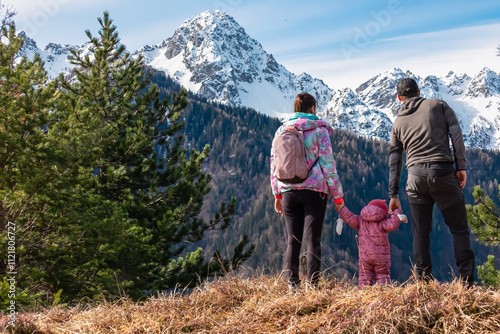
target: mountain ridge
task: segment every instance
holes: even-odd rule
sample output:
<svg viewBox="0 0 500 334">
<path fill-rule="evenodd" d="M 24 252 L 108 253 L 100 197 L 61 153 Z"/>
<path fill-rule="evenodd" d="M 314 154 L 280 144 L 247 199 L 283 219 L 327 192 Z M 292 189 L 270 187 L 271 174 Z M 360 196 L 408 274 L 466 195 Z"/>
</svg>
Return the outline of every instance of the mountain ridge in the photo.
<svg viewBox="0 0 500 334">
<path fill-rule="evenodd" d="M 396 84 L 402 77 L 411 77 L 418 81 L 423 97 L 444 99 L 455 111 L 462 127 L 466 146 L 487 149 L 500 149 L 500 76 L 485 66 L 475 77 L 450 71 L 445 77 L 428 76 L 422 77 L 409 71 L 394 68 L 370 78 L 354 90 L 347 88 L 334 90 L 321 80 L 306 73 L 296 75 L 277 62 L 273 55 L 266 52 L 258 41 L 247 35 L 244 29 L 229 14 L 216 10 L 203 12 L 192 19 L 188 19 L 169 37 L 155 45 L 146 45 L 131 53 L 135 57 L 142 55 L 147 65 L 164 72 L 187 89 L 208 99 L 233 106 L 250 107 L 261 113 L 282 119 L 292 113 L 294 100 L 297 93 L 308 92 L 314 95 L 318 101 L 318 113 L 335 127 L 348 130 L 361 136 L 388 141 L 392 124 L 401 104 L 396 97 Z M 25 39 L 22 54 L 29 57 L 38 52 L 45 61 L 49 77 L 53 78 L 62 72 L 68 72 L 73 68 L 67 59 L 72 47 L 85 54 L 87 46 L 65 45 L 50 43 L 43 49 L 38 48 L 35 41 L 20 32 Z"/>
</svg>

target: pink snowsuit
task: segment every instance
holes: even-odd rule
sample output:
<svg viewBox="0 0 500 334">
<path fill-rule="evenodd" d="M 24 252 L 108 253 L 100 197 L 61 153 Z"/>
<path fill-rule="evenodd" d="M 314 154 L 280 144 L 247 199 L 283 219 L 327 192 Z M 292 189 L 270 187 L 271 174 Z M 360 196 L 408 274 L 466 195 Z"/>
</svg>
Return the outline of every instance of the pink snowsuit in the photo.
<svg viewBox="0 0 500 334">
<path fill-rule="evenodd" d="M 359 231 L 359 285 L 373 285 L 373 274 L 375 274 L 375 282 L 381 284 L 390 284 L 390 267 L 391 263 L 390 258 L 390 244 L 388 238 L 388 233 L 397 229 L 400 225 L 401 221 L 397 214 L 403 214 L 399 209 L 394 210 L 395 214 L 388 218 L 388 210 L 387 206 L 383 200 L 374 200 L 361 210 L 360 216 L 353 214 L 347 207 L 343 207 L 339 212 L 342 219 L 351 227 Z"/>
</svg>

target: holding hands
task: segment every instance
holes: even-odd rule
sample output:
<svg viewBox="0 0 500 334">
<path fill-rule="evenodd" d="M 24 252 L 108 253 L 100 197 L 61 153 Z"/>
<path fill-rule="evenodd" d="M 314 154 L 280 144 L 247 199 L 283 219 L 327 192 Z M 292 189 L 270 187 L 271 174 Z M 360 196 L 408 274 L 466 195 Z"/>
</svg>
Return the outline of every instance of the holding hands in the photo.
<svg viewBox="0 0 500 334">
<path fill-rule="evenodd" d="M 282 205 L 282 199 L 280 198 L 276 198 L 275 201 L 275 211 L 283 216 L 284 216 Z M 343 202 L 341 203 L 335 203 L 335 209 L 337 212 L 339 211 L 345 206 Z"/>
<path fill-rule="evenodd" d="M 401 204 L 398 198 L 396 197 L 397 198 L 392 198 L 390 199 L 389 208 L 389 213 L 392 214 L 394 213 L 394 210 L 398 209 L 402 211 L 401 206 Z M 400 214 L 398 214 L 398 216 L 402 222 L 407 223 L 408 223 L 408 221 L 406 215 Z"/>
<path fill-rule="evenodd" d="M 284 216 L 282 205 L 282 199 L 280 198 L 276 198 L 275 201 L 275 211 L 283 216 Z"/>
<path fill-rule="evenodd" d="M 389 208 L 389 213 L 392 214 L 393 214 L 395 209 L 400 209 L 402 212 L 401 205 L 401 204 L 398 198 L 396 197 L 390 199 Z"/>
</svg>

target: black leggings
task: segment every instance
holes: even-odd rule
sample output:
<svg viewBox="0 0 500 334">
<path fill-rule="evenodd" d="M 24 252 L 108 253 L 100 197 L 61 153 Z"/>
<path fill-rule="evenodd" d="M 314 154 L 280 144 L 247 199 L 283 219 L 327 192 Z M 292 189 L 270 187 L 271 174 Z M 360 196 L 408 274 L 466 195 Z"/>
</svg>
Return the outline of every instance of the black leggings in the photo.
<svg viewBox="0 0 500 334">
<path fill-rule="evenodd" d="M 326 194 L 308 190 L 294 190 L 283 193 L 282 206 L 286 222 L 287 234 L 286 270 L 289 275 L 289 283 L 300 285 L 299 270 L 300 253 L 303 237 L 305 233 L 305 242 L 307 246 L 307 280 L 315 284 L 319 278 L 320 273 L 321 255 L 321 237 L 327 202 Z"/>
</svg>

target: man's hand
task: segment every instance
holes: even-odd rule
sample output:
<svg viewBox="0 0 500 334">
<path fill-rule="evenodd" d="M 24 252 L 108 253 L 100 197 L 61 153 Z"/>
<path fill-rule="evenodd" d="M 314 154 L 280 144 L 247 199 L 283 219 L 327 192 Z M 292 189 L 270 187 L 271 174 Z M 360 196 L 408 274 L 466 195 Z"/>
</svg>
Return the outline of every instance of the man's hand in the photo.
<svg viewBox="0 0 500 334">
<path fill-rule="evenodd" d="M 392 214 L 393 214 L 395 209 L 400 209 L 401 211 L 401 204 L 398 198 L 392 198 L 390 199 L 389 208 L 389 213 Z"/>
<path fill-rule="evenodd" d="M 281 198 L 279 199 L 275 199 L 275 211 L 279 213 L 283 216 L 284 216 L 284 215 L 282 207 L 282 200 Z"/>
<path fill-rule="evenodd" d="M 467 175 L 465 170 L 460 170 L 456 172 L 456 175 L 458 179 L 461 189 L 465 188 L 466 182 Z"/>
</svg>

